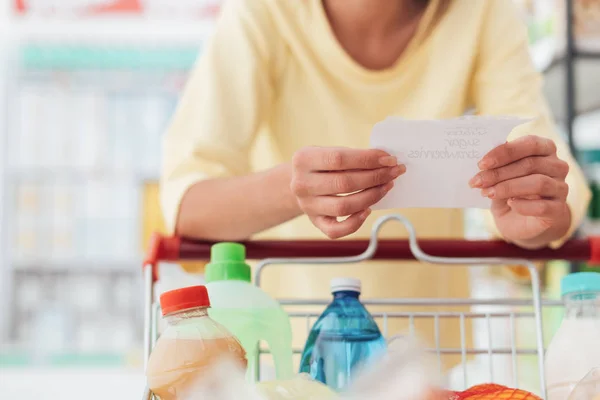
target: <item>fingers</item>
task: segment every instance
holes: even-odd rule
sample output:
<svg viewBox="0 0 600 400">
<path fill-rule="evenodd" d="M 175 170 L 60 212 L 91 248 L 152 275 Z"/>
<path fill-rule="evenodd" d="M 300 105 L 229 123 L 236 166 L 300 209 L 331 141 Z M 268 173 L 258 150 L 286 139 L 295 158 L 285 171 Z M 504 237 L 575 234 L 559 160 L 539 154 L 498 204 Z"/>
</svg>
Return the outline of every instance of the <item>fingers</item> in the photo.
<svg viewBox="0 0 600 400">
<path fill-rule="evenodd" d="M 291 184 L 291 188 L 294 194 L 299 197 L 310 196 L 318 196 L 342 194 L 352 193 L 358 191 L 371 188 L 382 185 L 392 181 L 407 171 L 405 165 L 398 165 L 394 167 L 387 167 L 368 170 L 358 170 L 339 172 L 314 172 L 299 176 L 295 176 Z"/>
<path fill-rule="evenodd" d="M 512 199 L 508 201 L 508 205 L 520 214 L 525 216 L 529 216 L 542 218 L 547 217 L 555 217 L 558 215 L 562 215 L 569 212 L 567 204 L 565 202 L 556 200 L 534 200 Z"/>
<path fill-rule="evenodd" d="M 317 196 L 299 200 L 300 205 L 305 212 L 310 215 L 318 215 L 334 217 L 342 217 L 354 214 L 369 208 L 380 200 L 390 191 L 393 186 L 393 181 L 389 183 L 346 196 Z"/>
<path fill-rule="evenodd" d="M 406 167 L 398 165 L 397 159 L 384 151 L 375 149 L 362 150 L 343 148 L 308 147 L 296 152 L 292 161 L 292 178 L 290 186 L 302 211 L 308 215 L 313 224 L 331 238 L 338 238 L 355 232 L 369 215 L 371 206 L 383 198 L 393 186 L 393 181 L 406 171 Z M 350 216 L 342 221 L 337 221 L 337 217 Z"/>
<path fill-rule="evenodd" d="M 532 156 L 517 161 L 502 167 L 482 171 L 473 177 L 469 183 L 472 188 L 485 188 L 493 186 L 500 182 L 509 180 L 534 174 L 539 174 L 544 175 L 561 180 L 565 180 L 569 170 L 569 165 L 556 157 L 550 157 Z"/>
<path fill-rule="evenodd" d="M 375 149 L 357 149 L 309 147 L 296 152 L 293 158 L 293 164 L 295 168 L 307 171 L 333 171 L 369 169 L 374 169 L 384 167 L 392 167 L 398 164 L 395 157 L 391 156 L 386 151 Z"/>
<path fill-rule="evenodd" d="M 491 199 L 498 200 L 514 198 L 521 198 L 531 196 L 539 196 L 543 198 L 547 198 L 565 200 L 568 194 L 568 186 L 564 181 L 560 181 L 544 175 L 537 174 L 526 176 L 501 182 L 494 186 L 482 190 L 482 195 Z"/>
<path fill-rule="evenodd" d="M 351 234 L 355 232 L 359 229 L 370 214 L 371 210 L 364 210 L 350 216 L 346 219 L 342 221 L 338 221 L 335 217 L 325 216 L 314 216 L 310 217 L 312 223 L 331 239 L 337 239 Z"/>
<path fill-rule="evenodd" d="M 547 156 L 556 154 L 556 146 L 552 140 L 536 136 L 529 135 L 501 145 L 495 148 L 485 155 L 478 164 L 480 169 L 485 170 L 493 168 L 498 168 L 509 164 L 527 157 L 536 156 Z"/>
</svg>

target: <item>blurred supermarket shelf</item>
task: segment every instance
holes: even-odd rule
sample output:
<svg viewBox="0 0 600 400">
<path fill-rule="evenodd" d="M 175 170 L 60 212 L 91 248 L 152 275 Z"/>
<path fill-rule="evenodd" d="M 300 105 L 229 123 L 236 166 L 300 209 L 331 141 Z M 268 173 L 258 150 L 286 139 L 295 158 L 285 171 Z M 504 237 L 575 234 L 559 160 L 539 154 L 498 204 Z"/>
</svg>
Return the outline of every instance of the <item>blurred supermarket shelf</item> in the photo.
<svg viewBox="0 0 600 400">
<path fill-rule="evenodd" d="M 18 260 L 13 262 L 14 272 L 22 274 L 59 274 L 63 273 L 76 274 L 113 274 L 117 273 L 130 274 L 141 274 L 142 259 L 122 260 L 109 260 L 105 261 L 81 259 L 53 260 L 32 260 L 26 261 Z"/>
<path fill-rule="evenodd" d="M 145 383 L 145 377 L 141 369 L 125 368 L 55 368 L 20 368 L 2 369 L 1 373 L 3 378 L 0 383 L 2 398 L 7 399 L 32 400 L 49 399 L 74 400 L 104 400 L 108 398 L 123 399 L 134 399 L 139 398 L 141 389 Z"/>
<path fill-rule="evenodd" d="M 113 88 L 105 84 L 115 83 L 128 84 L 134 88 L 139 78 L 143 78 L 150 83 L 158 77 L 151 73 L 152 81 L 145 76 L 148 72 L 188 71 L 193 65 L 202 47 L 202 43 L 195 43 L 191 45 L 166 44 L 142 42 L 131 44 L 124 42 L 105 44 L 96 43 L 92 44 L 63 42 L 53 44 L 46 41 L 29 41 L 21 46 L 17 56 L 21 74 L 26 74 L 32 77 L 40 75 L 40 71 L 63 72 L 69 70 L 71 79 L 79 77 L 72 72 L 78 71 L 80 75 L 86 72 L 105 79 L 101 81 L 103 89 L 108 90 Z M 141 76 L 131 73 L 136 70 L 143 70 L 147 73 Z M 163 80 L 159 79 L 156 84 L 163 84 Z M 102 72 L 110 72 L 110 75 L 103 75 Z M 78 84 L 82 84 L 81 80 L 77 80 Z M 176 90 L 182 89 L 178 86 Z"/>
<path fill-rule="evenodd" d="M 94 16 L 75 19 L 67 18 L 59 18 L 51 19 L 39 16 L 26 16 L 18 18 L 12 20 L 10 30 L 12 36 L 20 42 L 37 41 L 42 40 L 47 43 L 55 42 L 62 44 L 74 43 L 81 44 L 149 43 L 160 44 L 186 44 L 197 45 L 206 40 L 214 29 L 214 21 L 209 19 L 204 20 L 186 19 L 177 18 L 161 19 L 157 17 L 133 16 L 122 15 L 124 16 Z"/>
<path fill-rule="evenodd" d="M 596 59 L 587 58 L 576 60 L 574 68 L 576 72 L 575 77 L 577 87 L 576 102 L 576 110 L 577 114 L 583 114 L 595 111 L 600 109 L 600 101 L 598 88 L 600 87 L 600 62 Z M 556 65 L 549 69 L 545 73 L 544 91 L 549 103 L 554 117 L 560 122 L 566 121 L 567 117 L 565 106 L 565 88 L 566 84 L 565 75 L 565 70 L 566 66 L 564 62 L 557 61 Z"/>
<path fill-rule="evenodd" d="M 63 181 L 72 182 L 88 182 L 92 180 L 124 181 L 135 182 L 157 182 L 160 176 L 156 173 L 132 171 L 131 169 L 91 168 L 59 167 L 9 167 L 7 173 L 8 179 L 12 182 L 16 182 L 25 181 L 30 182 L 51 181 L 54 183 Z"/>
<path fill-rule="evenodd" d="M 579 51 L 576 51 L 575 56 L 579 58 L 584 59 L 600 60 L 600 50 L 596 51 L 577 50 Z"/>
<path fill-rule="evenodd" d="M 77 367 L 93 369 L 100 368 L 128 368 L 141 366 L 143 362 L 143 356 L 140 350 L 125 348 L 115 349 L 114 344 L 99 350 L 78 348 L 76 341 L 72 341 L 69 345 L 60 350 L 29 346 L 25 344 L 7 343 L 0 350 L 0 373 L 14 368 L 31 367 L 61 367 L 66 369 Z"/>
</svg>

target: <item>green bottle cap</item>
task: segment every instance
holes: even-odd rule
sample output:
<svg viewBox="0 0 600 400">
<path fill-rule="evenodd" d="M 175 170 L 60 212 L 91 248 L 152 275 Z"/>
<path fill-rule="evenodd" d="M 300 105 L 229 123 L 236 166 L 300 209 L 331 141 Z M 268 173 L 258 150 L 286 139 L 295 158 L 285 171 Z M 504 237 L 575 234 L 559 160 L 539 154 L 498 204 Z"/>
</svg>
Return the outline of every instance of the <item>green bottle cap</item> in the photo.
<svg viewBox="0 0 600 400">
<path fill-rule="evenodd" d="M 226 280 L 237 280 L 251 282 L 251 268 L 245 261 L 245 246 L 237 243 L 219 243 L 212 246 L 211 251 L 211 261 L 206 267 L 206 279 L 207 283 Z"/>
</svg>

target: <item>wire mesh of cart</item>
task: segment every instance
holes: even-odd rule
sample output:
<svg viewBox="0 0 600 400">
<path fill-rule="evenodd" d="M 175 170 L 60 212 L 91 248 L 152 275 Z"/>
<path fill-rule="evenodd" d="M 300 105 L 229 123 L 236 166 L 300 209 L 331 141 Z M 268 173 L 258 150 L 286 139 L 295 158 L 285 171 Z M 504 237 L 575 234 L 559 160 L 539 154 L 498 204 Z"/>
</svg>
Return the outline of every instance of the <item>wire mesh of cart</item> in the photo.
<svg viewBox="0 0 600 400">
<path fill-rule="evenodd" d="M 523 299 L 505 298 L 484 299 L 430 298 L 374 298 L 361 301 L 368 307 L 379 306 L 393 307 L 393 311 L 376 312 L 372 315 L 381 322 L 383 334 L 390 340 L 394 338 L 394 332 L 389 332 L 388 323 L 396 318 L 407 321 L 411 333 L 415 332 L 415 321 L 425 319 L 433 320 L 433 347 L 427 350 L 437 356 L 441 374 L 442 356 L 451 354 L 460 357 L 463 382 L 465 389 L 468 384 L 467 358 L 476 355 L 487 355 L 490 382 L 494 382 L 494 369 L 493 356 L 502 355 L 510 357 L 513 371 L 513 387 L 519 387 L 518 365 L 517 358 L 522 355 L 529 355 L 537 358 L 536 366 L 542 398 L 546 399 L 546 387 L 544 373 L 544 345 L 542 311 L 544 307 L 562 307 L 561 301 L 547 301 L 542 299 L 540 277 L 534 261 L 553 260 L 588 261 L 593 264 L 600 263 L 600 237 L 571 240 L 558 249 L 526 250 L 501 241 L 473 240 L 453 240 L 417 239 L 416 231 L 411 222 L 401 215 L 396 214 L 382 217 L 374 224 L 369 240 L 328 241 L 324 240 L 276 241 L 250 241 L 245 243 L 248 259 L 258 260 L 254 270 L 254 284 L 260 287 L 265 269 L 295 265 L 313 265 L 324 269 L 328 265 L 358 263 L 369 260 L 415 260 L 432 264 L 443 264 L 449 267 L 458 266 L 520 265 L 526 267 L 530 275 L 531 297 Z M 160 262 L 170 262 L 196 260 L 208 260 L 212 243 L 181 238 L 154 235 L 144 265 L 144 369 L 158 335 L 158 325 L 160 318 L 160 306 L 155 298 L 154 285 L 158 279 L 158 266 Z M 467 320 L 486 320 L 489 340 L 487 348 L 476 348 L 467 344 L 466 338 Z M 440 344 L 440 320 L 449 318 L 458 320 L 460 328 L 460 348 L 445 347 Z M 503 318 L 509 321 L 510 333 L 510 345 L 499 348 L 492 346 L 490 320 Z M 527 347 L 518 346 L 516 338 L 516 321 L 527 318 L 534 323 L 534 345 Z M 403 224 L 409 236 L 404 240 L 379 240 L 379 233 L 383 225 L 393 222 Z M 325 299 L 277 299 L 284 306 L 325 307 L 330 301 Z M 290 319 L 302 319 L 306 321 L 307 335 L 312 321 L 320 314 L 313 311 L 288 311 Z M 501 311 L 437 311 L 441 307 L 449 306 L 488 306 Z M 415 306 L 427 308 L 432 311 L 406 311 Z M 146 387 L 143 399 L 152 399 L 152 393 Z M 294 349 L 294 353 L 300 353 L 303 349 Z M 256 369 L 260 376 L 260 364 Z"/>
</svg>

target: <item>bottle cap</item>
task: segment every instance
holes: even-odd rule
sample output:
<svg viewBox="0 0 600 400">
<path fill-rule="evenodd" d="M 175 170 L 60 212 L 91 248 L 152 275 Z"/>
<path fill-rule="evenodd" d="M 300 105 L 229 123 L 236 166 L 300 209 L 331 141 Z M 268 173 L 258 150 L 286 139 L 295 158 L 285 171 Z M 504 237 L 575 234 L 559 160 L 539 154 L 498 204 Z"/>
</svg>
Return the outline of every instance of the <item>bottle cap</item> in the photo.
<svg viewBox="0 0 600 400">
<path fill-rule="evenodd" d="M 567 275 L 561 281 L 561 292 L 563 296 L 573 293 L 590 292 L 600 292 L 600 273 L 594 272 L 580 272 Z"/>
<path fill-rule="evenodd" d="M 210 307 L 210 302 L 207 290 L 205 286 L 193 286 L 165 292 L 160 297 L 160 302 L 163 316 L 179 311 L 182 311 L 188 309 L 200 307 Z"/>
<path fill-rule="evenodd" d="M 212 246 L 211 251 L 211 261 L 206 267 L 206 280 L 208 283 L 217 281 L 230 280 L 238 280 L 247 282 L 251 282 L 251 268 L 245 261 L 246 252 L 244 245 L 236 243 L 219 243 Z"/>
<path fill-rule="evenodd" d="M 341 291 L 352 291 L 360 293 L 361 291 L 361 282 L 359 279 L 351 278 L 332 278 L 330 285 L 332 294 L 333 293 Z"/>
</svg>

